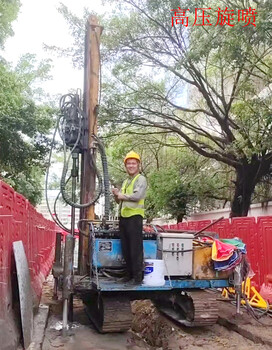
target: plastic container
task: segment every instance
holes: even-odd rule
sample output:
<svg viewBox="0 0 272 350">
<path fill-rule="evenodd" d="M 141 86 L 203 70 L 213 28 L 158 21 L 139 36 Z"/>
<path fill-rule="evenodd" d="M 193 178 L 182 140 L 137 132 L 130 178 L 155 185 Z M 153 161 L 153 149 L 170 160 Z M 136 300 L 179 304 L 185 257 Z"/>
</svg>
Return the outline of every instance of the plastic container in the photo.
<svg viewBox="0 0 272 350">
<path fill-rule="evenodd" d="M 147 259 L 145 261 L 144 275 L 143 284 L 147 286 L 162 286 L 165 284 L 164 275 L 164 262 L 163 260 Z"/>
</svg>

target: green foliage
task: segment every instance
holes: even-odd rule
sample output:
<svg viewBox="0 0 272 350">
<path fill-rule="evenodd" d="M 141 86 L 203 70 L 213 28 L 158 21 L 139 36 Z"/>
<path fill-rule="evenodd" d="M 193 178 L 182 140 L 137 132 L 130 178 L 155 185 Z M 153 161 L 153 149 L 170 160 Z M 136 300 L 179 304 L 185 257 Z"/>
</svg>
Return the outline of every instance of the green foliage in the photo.
<svg viewBox="0 0 272 350">
<path fill-rule="evenodd" d="M 38 174 L 42 173 L 36 169 L 45 169 L 45 157 L 48 153 L 49 141 L 47 134 L 52 126 L 53 118 L 53 109 L 45 105 L 37 105 L 32 98 L 32 91 L 30 85 L 36 75 L 34 71 L 32 78 L 29 77 L 30 72 L 25 75 L 21 70 L 20 73 L 13 71 L 4 63 L 0 63 L 0 160 L 1 170 L 0 175 L 2 179 L 12 184 L 14 188 L 21 192 L 35 204 L 39 198 L 40 184 L 40 180 Z M 31 65 L 30 59 L 28 64 Z"/>
<path fill-rule="evenodd" d="M 41 197 L 41 181 L 45 165 L 45 157 L 48 151 L 49 140 L 47 135 L 52 125 L 53 112 L 52 108 L 42 104 L 38 105 L 35 101 L 38 91 L 34 85 L 43 80 L 49 78 L 48 73 L 50 69 L 50 61 L 45 61 L 38 63 L 34 55 L 28 54 L 20 59 L 14 71 L 6 62 L 0 60 L 0 169 L 0 178 L 13 186 L 15 190 L 27 197 L 33 205 L 37 204 Z M 11 25 L 12 21 L 16 19 L 20 5 L 20 1 L 16 0 L 0 0 L 0 45 L 3 49 L 5 39 L 13 33 Z"/>
<path fill-rule="evenodd" d="M 203 1 L 197 6 L 212 9 L 209 13 L 212 26 L 193 26 L 195 2 L 186 0 L 182 4 L 182 8 L 191 10 L 189 17 L 189 27 L 178 25 L 172 27 L 170 10 L 181 5 L 176 1 L 163 1 L 117 0 L 113 2 L 119 10 L 107 24 L 103 39 L 106 61 L 112 67 L 112 73 L 110 93 L 105 94 L 103 116 L 105 124 L 111 125 L 117 121 L 128 125 L 160 128 L 166 131 L 175 133 L 183 139 L 184 143 L 199 154 L 234 168 L 237 175 L 235 194 L 233 200 L 236 204 L 234 215 L 246 215 L 250 196 L 256 185 L 265 176 L 271 174 L 272 155 L 272 146 L 270 134 L 271 126 L 271 66 L 271 15 L 272 3 L 268 1 L 261 2 L 236 0 L 230 4 L 226 1 L 220 2 L 220 7 L 234 10 L 234 26 L 220 25 L 215 26 L 217 19 L 218 1 Z M 237 20 L 238 10 L 256 8 L 256 26 Z M 185 95 L 190 96 L 190 101 L 186 101 Z M 242 175 L 250 172 L 251 177 Z"/>
<path fill-rule="evenodd" d="M 148 184 L 149 186 L 147 194 L 146 203 L 146 217 L 149 219 L 159 216 L 163 214 L 169 214 L 176 219 L 181 222 L 183 217 L 187 212 L 188 206 L 194 197 L 190 190 L 186 185 L 182 184 L 182 180 L 177 168 L 170 168 L 168 169 L 163 169 L 155 171 L 150 174 L 148 178 Z"/>
<path fill-rule="evenodd" d="M 18 173 L 14 173 L 11 178 L 5 178 L 4 180 L 10 185 L 18 192 L 26 197 L 34 206 L 41 202 L 42 196 L 42 191 L 43 187 L 42 183 L 43 177 L 43 173 L 42 169 L 38 166 L 34 166 L 26 169 L 22 172 Z"/>
<path fill-rule="evenodd" d="M 72 46 L 67 48 L 63 48 L 55 46 L 51 46 L 45 45 L 45 48 L 50 51 L 55 53 L 59 56 L 66 56 L 71 58 L 75 68 L 82 68 L 84 64 L 84 56 L 85 34 L 86 22 L 88 17 L 90 14 L 87 8 L 84 9 L 83 18 L 79 18 L 70 11 L 67 6 L 62 3 L 60 3 L 58 10 L 63 16 L 67 22 L 69 27 L 69 31 L 72 37 L 73 41 Z"/>
<path fill-rule="evenodd" d="M 49 73 L 51 68 L 52 60 L 50 59 L 45 59 L 39 62 L 37 60 L 35 54 L 27 53 L 21 57 L 17 64 L 15 68 L 15 72 L 17 73 L 20 78 L 21 83 L 24 85 L 24 92 L 25 96 L 33 98 L 36 101 L 42 98 L 43 92 L 40 87 L 41 83 L 52 78 Z"/>
<path fill-rule="evenodd" d="M 142 161 L 141 165 L 143 174 L 147 177 L 148 185 L 148 189 L 145 207 L 146 207 L 146 217 L 150 220 L 161 215 L 169 215 L 181 222 L 184 215 L 188 215 L 193 209 L 199 209 L 204 210 L 216 207 L 218 200 L 226 202 L 230 200 L 230 192 L 228 184 L 233 175 L 229 170 L 192 152 L 188 148 L 184 148 L 177 138 L 169 135 L 152 133 L 146 134 L 143 129 L 141 134 L 139 129 L 137 129 L 138 134 L 126 134 L 115 136 L 109 134 L 106 142 L 111 182 L 119 188 L 126 175 L 123 160 L 126 153 L 132 149 L 138 152 L 141 156 Z"/>
<path fill-rule="evenodd" d="M 4 41 L 8 38 L 6 37 L 13 35 L 13 32 L 11 24 L 17 17 L 20 6 L 20 1 L 18 0 L 0 0 L 0 15 L 1 13 L 0 20 L 0 46 L 2 49 L 4 45 Z"/>
<path fill-rule="evenodd" d="M 145 127 L 148 131 L 152 127 L 178 136 L 189 147 L 200 155 L 218 164 L 212 166 L 216 169 L 231 167 L 236 174 L 236 181 L 228 184 L 236 206 L 232 206 L 235 215 L 246 215 L 251 195 L 256 185 L 265 177 L 271 175 L 272 153 L 271 132 L 271 21 L 272 5 L 271 1 L 236 0 L 231 2 L 226 1 L 204 0 L 197 4 L 191 0 L 181 1 L 173 0 L 158 0 L 154 1 L 140 0 L 106 0 L 113 11 L 105 17 L 104 31 L 102 37 L 102 51 L 103 63 L 111 72 L 110 77 L 103 77 L 104 89 L 100 120 L 104 127 L 109 127 L 116 132 L 123 128 Z M 181 25 L 172 26 L 171 19 L 172 14 L 171 10 L 179 7 L 191 10 L 189 17 L 189 28 Z M 194 18 L 194 10 L 197 6 L 212 9 L 209 13 L 212 26 L 193 26 Z M 222 9 L 234 10 L 234 26 L 216 25 L 218 6 Z M 256 8 L 256 26 L 238 20 L 238 10 Z M 70 24 L 78 25 L 77 19 L 67 12 L 66 17 Z M 199 186 L 200 193 L 203 187 Z"/>
</svg>

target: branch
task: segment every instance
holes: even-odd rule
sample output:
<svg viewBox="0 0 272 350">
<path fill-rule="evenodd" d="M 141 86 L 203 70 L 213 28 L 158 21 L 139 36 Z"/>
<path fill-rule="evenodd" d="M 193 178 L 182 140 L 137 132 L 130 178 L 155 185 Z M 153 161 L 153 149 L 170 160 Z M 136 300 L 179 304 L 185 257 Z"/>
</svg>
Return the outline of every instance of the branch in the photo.
<svg viewBox="0 0 272 350">
<path fill-rule="evenodd" d="M 201 75 L 197 69 L 192 65 L 189 66 L 192 68 L 188 68 L 193 70 L 193 72 L 191 72 L 191 75 L 195 75 L 195 81 L 198 81 L 197 87 L 202 94 L 206 101 L 210 109 L 213 114 L 213 116 L 218 122 L 223 132 L 227 135 L 229 142 L 234 142 L 235 138 L 228 126 L 227 121 L 222 118 L 221 117 L 216 110 L 213 105 L 213 103 L 210 98 L 210 94 L 206 90 L 201 78 Z"/>
<path fill-rule="evenodd" d="M 140 51 L 133 47 L 132 47 L 128 44 L 125 45 L 131 50 L 146 58 L 151 61 L 155 62 L 158 65 L 167 70 L 168 70 L 178 77 L 182 80 L 188 83 L 188 84 L 196 86 L 196 83 L 193 81 L 188 79 L 181 74 L 176 71 L 175 69 L 170 66 L 167 65 L 155 58 L 145 53 Z"/>
<path fill-rule="evenodd" d="M 134 116 L 134 119 L 128 123 L 135 125 L 144 126 L 152 126 L 160 128 L 174 132 L 183 138 L 187 143 L 190 147 L 205 157 L 217 160 L 224 163 L 234 167 L 238 167 L 240 164 L 237 160 L 226 157 L 217 153 L 211 153 L 206 151 L 202 148 L 198 146 L 196 142 L 193 140 L 186 134 L 183 131 L 172 125 L 165 123 L 166 125 L 161 124 L 142 117 L 140 118 L 135 118 Z M 143 121 L 147 123 L 143 125 Z"/>
</svg>

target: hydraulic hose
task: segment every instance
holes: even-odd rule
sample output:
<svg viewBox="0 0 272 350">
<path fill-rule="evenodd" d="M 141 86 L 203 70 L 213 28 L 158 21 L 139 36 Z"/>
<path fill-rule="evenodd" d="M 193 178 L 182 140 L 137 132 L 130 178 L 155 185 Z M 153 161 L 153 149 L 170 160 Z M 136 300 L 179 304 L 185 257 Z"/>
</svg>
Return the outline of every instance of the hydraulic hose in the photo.
<svg viewBox="0 0 272 350">
<path fill-rule="evenodd" d="M 98 137 L 94 136 L 94 137 L 97 142 L 99 151 L 101 156 L 101 160 L 103 169 L 104 185 L 105 206 L 105 210 L 104 214 L 106 219 L 110 218 L 109 217 L 110 209 L 110 185 L 109 176 L 107 159 L 104 146 L 100 139 Z"/>
<path fill-rule="evenodd" d="M 61 189 L 61 192 L 62 196 L 66 203 L 73 207 L 78 208 L 86 208 L 96 203 L 100 196 L 103 190 L 103 182 L 102 177 L 98 170 L 93 161 L 92 162 L 92 166 L 94 167 L 96 174 L 97 175 L 99 184 L 98 185 L 98 191 L 94 199 L 87 203 L 82 204 L 74 203 L 67 193 L 66 190 L 66 180 L 65 182 L 66 175 L 68 171 L 68 162 L 64 167 L 60 185 Z"/>
<path fill-rule="evenodd" d="M 75 203 L 66 192 L 66 177 L 68 170 L 69 162 L 74 151 L 78 148 L 82 131 L 82 120 L 84 115 L 82 110 L 79 107 L 74 101 L 78 101 L 75 95 L 69 94 L 63 96 L 60 101 L 60 108 L 62 112 L 64 121 L 63 122 L 63 126 L 65 122 L 65 118 L 70 118 L 72 111 L 76 111 L 79 115 L 79 119 L 78 132 L 76 140 L 71 150 L 66 162 L 66 143 L 65 136 L 63 130 L 61 130 L 60 135 L 63 141 L 64 155 L 64 163 L 60 185 L 61 192 L 62 196 L 66 203 L 75 208 L 86 208 L 94 204 L 99 198 L 101 194 L 103 189 L 102 182 L 102 178 L 95 164 L 92 160 L 91 166 L 93 167 L 98 178 L 99 185 L 99 189 L 94 199 L 87 203 L 81 204 Z M 65 101 L 68 96 L 70 99 L 69 101 Z"/>
<path fill-rule="evenodd" d="M 94 199 L 87 203 L 80 204 L 74 202 L 66 190 L 67 183 L 69 182 L 70 177 L 66 181 L 70 160 L 72 156 L 73 152 L 79 152 L 80 146 L 80 141 L 82 133 L 84 114 L 79 105 L 79 99 L 78 95 L 68 94 L 61 97 L 60 102 L 60 106 L 61 114 L 58 118 L 54 134 L 50 151 L 49 161 L 50 162 L 57 129 L 63 142 L 64 162 L 60 185 L 60 192 L 58 195 L 54 204 L 54 211 L 56 211 L 56 202 L 61 194 L 64 201 L 71 206 L 75 208 L 86 208 L 96 203 L 103 192 L 105 197 L 105 205 L 104 214 L 106 219 L 109 219 L 110 207 L 110 185 L 107 159 L 104 146 L 100 139 L 96 136 L 92 135 L 98 146 L 97 148 L 100 154 L 103 172 L 103 179 L 91 155 L 90 156 L 90 164 L 94 171 L 98 179 L 98 190 Z M 72 139 L 67 136 L 67 119 L 69 121 L 73 117 L 73 113 L 77 113 L 76 121 L 73 126 L 73 131 L 74 143 L 72 143 Z M 53 220 L 65 231 L 70 232 L 70 230 L 62 224 L 55 212 L 56 217 L 54 217 L 49 207 L 47 195 L 47 189 L 46 191 L 46 198 L 50 214 Z M 67 151 L 67 142 L 69 143 L 69 147 L 73 146 L 68 157 L 66 157 Z M 49 170 L 47 171 L 46 178 L 46 189 L 47 187 Z"/>
</svg>

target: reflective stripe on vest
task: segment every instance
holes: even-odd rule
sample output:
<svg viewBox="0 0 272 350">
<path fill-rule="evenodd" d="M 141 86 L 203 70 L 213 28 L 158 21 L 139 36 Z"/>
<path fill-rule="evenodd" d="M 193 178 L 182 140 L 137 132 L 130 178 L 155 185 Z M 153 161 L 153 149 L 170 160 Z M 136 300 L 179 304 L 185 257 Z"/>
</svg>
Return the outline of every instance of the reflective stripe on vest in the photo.
<svg viewBox="0 0 272 350">
<path fill-rule="evenodd" d="M 130 217 L 136 215 L 140 215 L 144 218 L 144 199 L 140 199 L 138 202 L 128 201 L 122 201 L 121 206 L 121 217 Z M 121 191 L 122 194 L 132 195 L 133 193 L 134 185 L 140 174 L 137 174 L 128 185 L 128 179 L 124 181 Z"/>
</svg>

